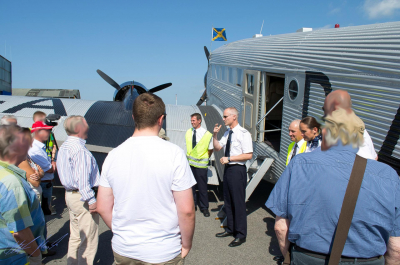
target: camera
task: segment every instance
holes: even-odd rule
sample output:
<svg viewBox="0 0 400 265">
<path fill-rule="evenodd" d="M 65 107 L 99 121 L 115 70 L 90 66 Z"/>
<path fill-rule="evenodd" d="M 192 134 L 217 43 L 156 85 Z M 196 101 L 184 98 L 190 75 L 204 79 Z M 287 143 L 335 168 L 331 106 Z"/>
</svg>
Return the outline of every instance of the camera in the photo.
<svg viewBox="0 0 400 265">
<path fill-rule="evenodd" d="M 45 123 L 46 125 L 51 126 L 57 126 L 58 124 L 59 123 L 55 122 L 61 118 L 61 115 L 55 114 L 49 114 L 46 118 Z"/>
</svg>

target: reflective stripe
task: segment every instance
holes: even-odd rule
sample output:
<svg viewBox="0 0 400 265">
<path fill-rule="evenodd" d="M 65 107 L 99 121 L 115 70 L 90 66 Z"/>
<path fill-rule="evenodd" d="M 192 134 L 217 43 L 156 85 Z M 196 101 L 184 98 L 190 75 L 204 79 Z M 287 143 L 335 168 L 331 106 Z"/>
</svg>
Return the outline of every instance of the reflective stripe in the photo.
<svg viewBox="0 0 400 265">
<path fill-rule="evenodd" d="M 202 162 L 200 161 L 205 162 L 207 162 L 208 164 L 209 159 L 208 158 L 206 159 L 198 159 L 191 156 L 187 156 L 187 158 L 195 161 Z"/>
<path fill-rule="evenodd" d="M 207 168 L 208 166 L 208 164 L 202 164 L 194 162 L 195 161 L 188 160 L 189 164 L 193 166 L 203 168 Z"/>
</svg>

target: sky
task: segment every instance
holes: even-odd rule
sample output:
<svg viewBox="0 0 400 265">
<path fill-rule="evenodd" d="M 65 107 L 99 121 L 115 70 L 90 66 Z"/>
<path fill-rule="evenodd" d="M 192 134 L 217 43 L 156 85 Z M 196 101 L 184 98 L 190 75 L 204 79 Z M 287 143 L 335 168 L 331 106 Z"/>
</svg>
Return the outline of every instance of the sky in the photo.
<svg viewBox="0 0 400 265">
<path fill-rule="evenodd" d="M 264 20 L 263 36 L 291 33 L 302 27 L 310 27 L 316 30 L 331 28 L 337 23 L 344 27 L 396 21 L 400 21 L 400 0 L 383 0 L 289 1 L 253 0 L 241 1 L 237 0 L 221 1 L 183 1 L 83 0 L 58 1 L 50 0 L 31 1 L 27 0 L 0 0 L 0 54 L 12 62 L 12 88 L 21 88 L 80 89 L 81 99 L 96 100 L 112 100 L 115 89 L 107 83 L 96 73 L 97 68 L 102 70 L 118 83 L 134 80 L 144 84 L 148 89 L 169 82 L 174 83 L 171 87 L 156 93 L 168 104 L 175 104 L 176 93 L 179 105 L 192 105 L 196 103 L 204 90 L 203 76 L 207 70 L 207 61 L 204 53 L 203 46 L 210 48 L 212 26 L 226 29 L 228 42 L 212 42 L 212 50 L 231 42 L 252 37 L 255 33 L 259 33 Z"/>
</svg>

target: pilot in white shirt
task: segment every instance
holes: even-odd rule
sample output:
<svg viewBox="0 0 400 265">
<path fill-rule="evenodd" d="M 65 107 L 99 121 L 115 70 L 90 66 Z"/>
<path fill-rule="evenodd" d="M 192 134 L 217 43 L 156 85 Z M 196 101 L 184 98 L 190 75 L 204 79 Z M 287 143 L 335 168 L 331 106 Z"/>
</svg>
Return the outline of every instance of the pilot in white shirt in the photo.
<svg viewBox="0 0 400 265">
<path fill-rule="evenodd" d="M 247 175 L 245 163 L 252 158 L 253 150 L 251 134 L 245 129 L 238 124 L 238 111 L 234 108 L 228 108 L 224 110 L 223 118 L 225 125 L 230 127 L 225 133 L 219 142 L 216 135 L 222 127 L 217 124 L 214 129 L 213 141 L 215 152 L 224 148 L 224 157 L 221 158 L 220 162 L 225 165 L 223 180 L 224 200 L 224 209 L 227 216 L 227 226 L 224 232 L 216 234 L 216 237 L 223 237 L 234 236 L 235 238 L 229 245 L 229 247 L 236 247 L 246 242 L 247 230 L 247 219 L 245 199 L 247 180 Z"/>
</svg>

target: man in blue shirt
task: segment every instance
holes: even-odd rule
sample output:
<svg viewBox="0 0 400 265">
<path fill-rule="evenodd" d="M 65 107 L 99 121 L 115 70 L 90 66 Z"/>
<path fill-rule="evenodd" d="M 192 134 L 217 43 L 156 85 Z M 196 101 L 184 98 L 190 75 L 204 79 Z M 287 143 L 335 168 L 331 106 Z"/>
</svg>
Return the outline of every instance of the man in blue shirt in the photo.
<svg viewBox="0 0 400 265">
<path fill-rule="evenodd" d="M 331 251 L 334 235 L 341 209 L 344 196 L 348 183 L 358 148 L 362 143 L 364 126 L 362 121 L 353 113 L 349 113 L 339 108 L 326 117 L 326 125 L 322 132 L 323 138 L 321 149 L 313 152 L 295 156 L 284 172 L 275 186 L 266 204 L 276 215 L 275 229 L 282 254 L 285 255 L 289 248 L 290 242 L 293 243 L 292 250 L 292 264 L 325 264 L 325 260 Z M 400 258 L 400 180 L 395 170 L 385 164 L 372 160 L 368 160 L 363 180 L 347 240 L 342 253 L 342 262 L 364 262 L 361 264 L 399 264 Z"/>
</svg>

